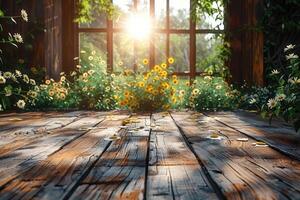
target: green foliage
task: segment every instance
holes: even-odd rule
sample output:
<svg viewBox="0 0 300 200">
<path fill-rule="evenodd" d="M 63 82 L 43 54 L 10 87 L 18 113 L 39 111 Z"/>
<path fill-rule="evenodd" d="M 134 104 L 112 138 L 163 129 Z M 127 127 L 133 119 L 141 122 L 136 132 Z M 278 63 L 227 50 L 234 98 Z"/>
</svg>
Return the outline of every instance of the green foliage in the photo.
<svg viewBox="0 0 300 200">
<path fill-rule="evenodd" d="M 89 23 L 95 20 L 95 16 L 102 14 L 100 13 L 104 13 L 110 18 L 114 18 L 118 16 L 119 15 L 118 11 L 114 5 L 113 4 L 111 0 L 79 0 L 78 5 L 77 17 L 75 21 L 81 23 Z"/>
<path fill-rule="evenodd" d="M 283 1 L 279 0 L 264 0 L 264 12 L 261 22 L 261 27 L 263 27 L 264 35 L 264 63 L 267 83 L 273 84 L 274 79 L 269 79 L 269 75 L 274 68 L 279 70 L 283 73 L 286 73 L 287 62 L 284 55 L 283 50 L 284 47 L 290 44 L 300 44 L 300 7 L 299 0 L 287 0 Z M 295 51 L 298 55 L 300 53 L 299 48 L 295 49 Z"/>
<path fill-rule="evenodd" d="M 0 70 L 0 111 L 14 108 L 19 109 L 24 109 L 26 105 L 27 104 L 33 99 L 35 99 L 39 91 L 39 87 L 36 86 L 36 84 L 35 80 L 30 78 L 27 74 L 23 74 L 19 71 L 17 70 L 15 71 L 9 71 L 1 72 Z M 21 105 L 24 103 L 24 106 Z"/>
<path fill-rule="evenodd" d="M 195 81 L 193 87 L 190 98 L 191 103 L 191 107 L 194 107 L 197 111 L 210 110 L 214 111 L 221 110 L 229 110 L 237 108 L 239 92 L 226 83 L 223 78 L 219 77 L 205 76 L 204 78 L 200 78 Z"/>
<path fill-rule="evenodd" d="M 277 69 L 273 69 L 268 76 L 269 80 L 274 83 L 264 88 L 255 88 L 254 86 L 252 91 L 247 91 L 247 94 L 245 94 L 243 99 L 245 100 L 244 105 L 249 108 L 254 108 L 254 106 L 260 111 L 262 116 L 270 119 L 270 123 L 274 116 L 283 118 L 285 121 L 293 123 L 296 131 L 299 131 L 300 107 L 300 60 L 298 56 L 291 51 L 296 47 L 293 45 L 289 45 L 283 50 L 287 53 L 285 55 L 288 65 L 284 67 L 285 71 L 281 71 Z"/>
<path fill-rule="evenodd" d="M 96 53 L 93 49 L 91 52 L 82 52 L 80 62 L 75 71 L 70 72 L 70 74 L 61 73 L 60 81 L 55 81 L 52 79 L 44 81 L 46 82 L 40 85 L 40 92 L 37 99 L 33 102 L 34 108 L 63 109 L 90 109 L 109 110 L 115 108 L 114 92 L 115 88 L 112 77 L 106 73 L 106 62 L 101 57 L 96 55 Z"/>
<path fill-rule="evenodd" d="M 191 16 L 194 21 L 197 22 L 201 21 L 203 20 L 203 16 L 204 14 L 208 14 L 210 16 L 215 16 L 215 21 L 219 20 L 223 22 L 224 18 L 224 11 L 223 9 L 225 5 L 230 1 L 228 0 L 192 0 L 191 4 L 192 8 Z M 218 28 L 222 25 L 220 24 L 216 26 Z"/>
</svg>

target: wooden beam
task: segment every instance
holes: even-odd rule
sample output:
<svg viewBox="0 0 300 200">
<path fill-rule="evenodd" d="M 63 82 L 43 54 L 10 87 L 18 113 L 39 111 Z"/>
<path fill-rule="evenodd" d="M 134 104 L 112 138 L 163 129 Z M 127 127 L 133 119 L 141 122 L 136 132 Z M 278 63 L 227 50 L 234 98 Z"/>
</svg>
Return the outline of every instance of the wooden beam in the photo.
<svg viewBox="0 0 300 200">
<path fill-rule="evenodd" d="M 79 35 L 77 30 L 78 26 L 74 21 L 76 14 L 76 4 L 74 0 L 63 0 L 62 2 L 61 0 L 62 6 L 62 29 L 63 33 L 62 40 L 62 49 L 63 61 L 62 63 L 63 67 L 63 71 L 68 72 L 72 70 L 74 70 L 75 65 L 77 64 L 78 60 L 74 60 L 74 58 L 79 56 L 79 50 L 78 46 L 79 38 L 78 40 Z"/>
</svg>

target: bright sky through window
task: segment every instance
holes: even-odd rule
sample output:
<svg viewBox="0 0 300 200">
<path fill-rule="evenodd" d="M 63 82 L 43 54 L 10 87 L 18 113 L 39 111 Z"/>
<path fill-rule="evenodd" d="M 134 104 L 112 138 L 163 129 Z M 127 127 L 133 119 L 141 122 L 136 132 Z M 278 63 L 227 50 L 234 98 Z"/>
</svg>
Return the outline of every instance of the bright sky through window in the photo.
<svg viewBox="0 0 300 200">
<path fill-rule="evenodd" d="M 151 16 L 140 14 L 131 14 L 131 15 L 127 20 L 125 24 L 125 26 L 126 30 L 130 37 L 131 37 L 138 40 L 148 39 L 151 33 L 152 29 L 152 23 L 150 17 Z"/>
</svg>

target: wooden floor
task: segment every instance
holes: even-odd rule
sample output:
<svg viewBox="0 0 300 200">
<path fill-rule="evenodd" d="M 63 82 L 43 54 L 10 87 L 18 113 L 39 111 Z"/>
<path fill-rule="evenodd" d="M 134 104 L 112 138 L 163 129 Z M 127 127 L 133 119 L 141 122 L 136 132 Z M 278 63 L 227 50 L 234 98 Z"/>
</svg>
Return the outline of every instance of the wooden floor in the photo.
<svg viewBox="0 0 300 200">
<path fill-rule="evenodd" d="M 255 114 L 242 112 L 197 113 L 191 112 L 180 112 L 145 114 L 131 114 L 119 111 L 105 112 L 91 112 L 77 111 L 64 113 L 51 112 L 47 113 L 13 113 L 0 115 L 0 199 L 51 199 L 55 200 L 66 199 L 181 199 L 185 200 L 194 199 L 250 199 L 300 199 L 300 137 L 295 134 L 292 128 L 279 121 L 275 121 L 272 126 L 258 118 Z M 119 137 L 114 141 L 114 133 Z"/>
</svg>

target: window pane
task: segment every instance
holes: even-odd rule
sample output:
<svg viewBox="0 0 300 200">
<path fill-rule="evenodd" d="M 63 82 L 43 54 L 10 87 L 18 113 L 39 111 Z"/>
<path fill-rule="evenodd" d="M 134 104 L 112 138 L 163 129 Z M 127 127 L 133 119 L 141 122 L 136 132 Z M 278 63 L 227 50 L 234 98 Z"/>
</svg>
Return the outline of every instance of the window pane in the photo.
<svg viewBox="0 0 300 200">
<path fill-rule="evenodd" d="M 113 0 L 113 2 L 120 11 L 120 14 L 119 19 L 115 20 L 114 21 L 114 26 L 117 27 L 124 27 L 127 19 L 134 10 L 134 4 L 133 0 Z"/>
<path fill-rule="evenodd" d="M 158 28 L 165 29 L 166 27 L 166 8 L 167 4 L 166 0 L 156 0 L 155 3 L 155 27 Z"/>
<path fill-rule="evenodd" d="M 175 61 L 174 65 L 173 63 L 174 71 L 179 72 L 188 72 L 189 70 L 189 60 L 190 54 L 189 39 L 189 35 L 185 34 L 170 34 L 170 56 L 173 57 L 174 57 Z"/>
<path fill-rule="evenodd" d="M 143 72 L 148 70 L 149 68 L 149 64 L 144 65 L 143 62 L 144 59 L 148 59 L 149 61 L 149 45 L 150 45 L 148 40 L 139 40 L 136 46 L 136 50 L 135 48 L 136 53 L 135 62 L 137 65 L 137 69 L 139 72 Z"/>
<path fill-rule="evenodd" d="M 84 23 L 79 25 L 80 28 L 106 28 L 107 26 L 107 21 L 106 16 L 103 12 L 102 14 L 94 13 L 93 16 L 94 20 L 90 23 Z"/>
<path fill-rule="evenodd" d="M 213 14 L 214 15 L 209 15 L 205 13 L 204 13 L 200 16 L 200 20 L 196 27 L 198 29 L 216 29 L 223 30 L 224 28 L 224 9 L 223 5 L 221 1 L 216 1 L 218 2 L 213 2 L 213 8 L 217 9 L 216 10 Z"/>
<path fill-rule="evenodd" d="M 114 33 L 113 42 L 113 61 L 114 65 L 113 67 L 116 72 L 122 71 L 126 68 L 129 69 L 133 69 L 134 62 L 134 58 L 133 49 L 134 45 L 132 39 L 127 36 L 129 35 L 122 33 Z"/>
<path fill-rule="evenodd" d="M 150 0 L 137 0 L 137 11 L 143 13 L 145 15 L 149 15 L 150 13 Z"/>
<path fill-rule="evenodd" d="M 219 65 L 219 66 L 223 66 L 222 60 L 220 60 L 219 55 L 220 49 L 218 49 L 222 46 L 223 42 L 223 38 L 222 37 L 215 34 L 197 34 L 196 39 L 196 51 L 197 59 L 196 68 L 197 72 L 202 72 L 209 67 L 213 67 Z"/>
<path fill-rule="evenodd" d="M 188 0 L 170 0 L 170 25 L 171 29 L 189 29 L 189 25 L 190 25 L 189 21 L 190 7 L 190 1 Z"/>
<path fill-rule="evenodd" d="M 157 34 L 156 33 L 154 42 L 155 46 L 155 63 L 158 64 L 163 63 L 161 62 L 166 62 L 167 58 L 166 53 L 166 35 L 164 34 Z"/>
<path fill-rule="evenodd" d="M 90 53 L 94 51 L 95 51 L 95 54 L 97 57 L 100 56 L 102 60 L 107 61 L 107 40 L 106 33 L 81 33 L 79 34 L 80 46 L 80 50 L 82 53 L 80 54 L 82 59 L 84 59 L 92 54 Z"/>
</svg>

